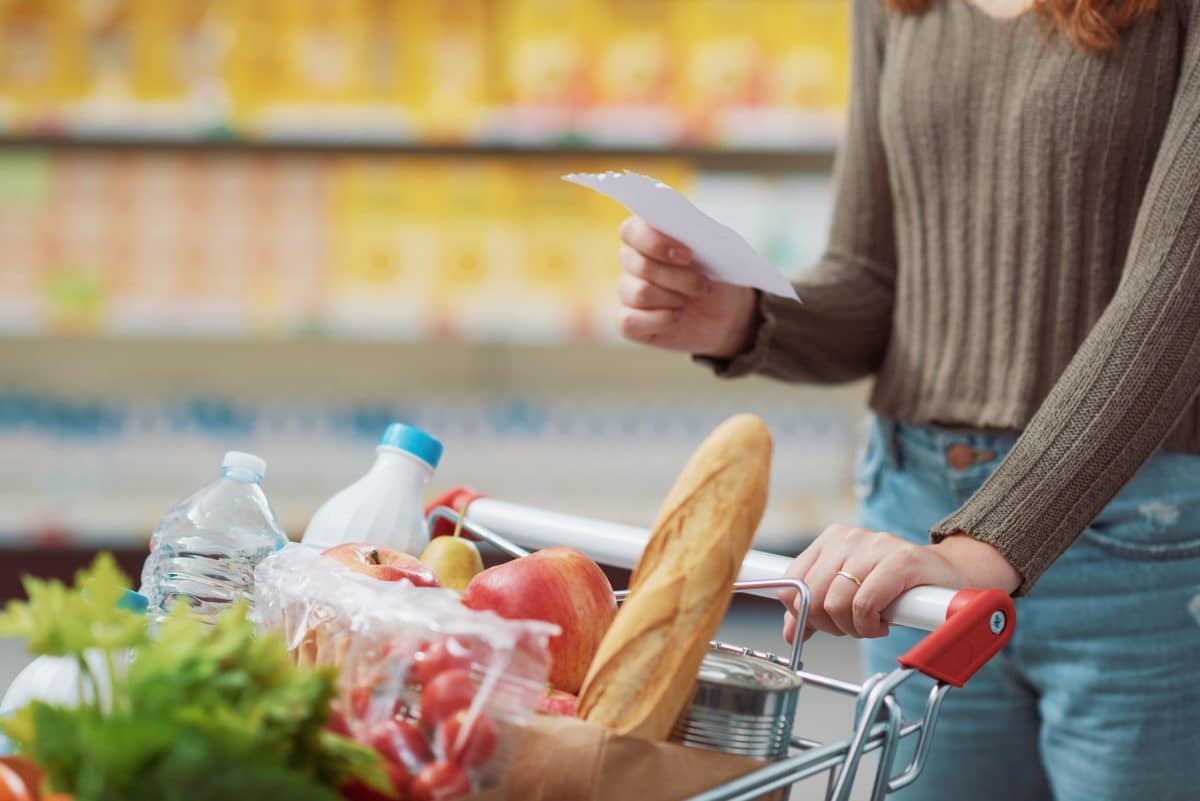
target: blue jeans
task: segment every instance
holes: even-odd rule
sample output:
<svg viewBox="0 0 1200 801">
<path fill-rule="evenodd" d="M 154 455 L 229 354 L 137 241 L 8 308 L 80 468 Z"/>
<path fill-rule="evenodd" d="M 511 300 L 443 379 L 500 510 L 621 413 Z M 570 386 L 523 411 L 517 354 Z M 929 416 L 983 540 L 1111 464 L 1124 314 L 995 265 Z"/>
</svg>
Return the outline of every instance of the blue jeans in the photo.
<svg viewBox="0 0 1200 801">
<path fill-rule="evenodd" d="M 962 689 L 950 691 L 938 721 L 930 759 L 920 779 L 891 798 L 913 801 L 1042 801 L 1195 801 L 1200 798 L 1200 456 L 1167 452 L 1156 454 L 1017 604 L 1018 622 L 1013 641 Z M 927 544 L 929 529 L 975 492 L 1012 446 L 1015 435 L 948 431 L 875 419 L 857 470 L 861 525 Z M 896 658 L 919 640 L 922 633 L 897 629 L 886 638 L 864 642 L 868 672 L 892 671 Z M 930 684 L 924 679 L 901 686 L 898 699 L 909 716 L 920 713 Z"/>
</svg>

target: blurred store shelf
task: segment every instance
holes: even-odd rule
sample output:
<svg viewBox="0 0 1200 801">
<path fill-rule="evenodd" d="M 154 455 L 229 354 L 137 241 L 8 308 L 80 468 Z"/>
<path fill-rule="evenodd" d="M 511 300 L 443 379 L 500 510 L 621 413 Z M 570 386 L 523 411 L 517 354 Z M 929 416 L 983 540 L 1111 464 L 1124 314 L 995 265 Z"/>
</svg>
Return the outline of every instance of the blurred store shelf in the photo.
<svg viewBox="0 0 1200 801">
<path fill-rule="evenodd" d="M 166 133 L 128 129 L 102 132 L 76 131 L 65 133 L 0 136 L 0 150 L 27 149 L 66 151 L 93 148 L 121 151 L 144 150 L 225 153 L 359 154 L 471 159 L 480 158 L 501 158 L 562 161 L 603 159 L 644 161 L 664 158 L 685 161 L 701 169 L 796 173 L 825 173 L 832 169 L 836 140 L 813 136 L 791 138 L 781 141 L 715 147 L 591 142 L 572 136 L 537 142 L 496 139 L 472 143 L 430 142 L 350 131 L 333 134 L 322 132 L 299 132 L 291 136 L 244 138 L 225 134 L 201 135 L 186 133 Z"/>
<path fill-rule="evenodd" d="M 772 499 L 760 545 L 791 553 L 827 522 L 848 517 L 862 387 L 815 391 L 754 380 L 723 384 L 686 359 L 617 343 L 613 322 L 619 205 L 558 180 L 564 172 L 632 168 L 676 186 L 789 275 L 802 270 L 822 254 L 829 218 L 830 172 L 849 80 L 845 0 L 265 0 L 251 4 L 221 0 L 0 0 L 0 547 L 67 555 L 103 546 L 136 553 L 167 506 L 207 481 L 227 447 L 259 451 L 271 464 L 265 487 L 290 533 L 298 534 L 319 502 L 367 468 L 374 438 L 391 419 L 414 421 L 445 440 L 448 454 L 432 490 L 463 483 L 528 504 L 645 525 L 692 447 L 726 414 L 753 410 L 767 419 L 778 441 Z"/>
<path fill-rule="evenodd" d="M 423 141 L 518 140 L 537 144 L 572 135 L 603 143 L 739 147 L 832 141 L 837 135 L 848 81 L 847 4 L 842 0 L 349 0 L 332 4 L 315 0 L 161 2 L 157 0 L 3 0 L 0 14 L 0 127 L 22 133 L 84 130 L 176 135 L 219 130 L 250 138 L 318 137 L 354 131 L 354 138 Z"/>
<path fill-rule="evenodd" d="M 852 468 L 863 410 L 864 388 L 802 389 L 756 379 L 720 383 L 681 355 L 595 344 L 564 347 L 488 346 L 448 343 L 112 342 L 92 339 L 0 340 L 0 363 L 6 365 L 0 398 L 0 535 L 11 544 L 104 546 L 144 542 L 156 520 L 173 502 L 210 480 L 225 449 L 250 450 L 270 462 L 264 487 L 287 531 L 297 536 L 321 501 L 368 469 L 378 434 L 393 419 L 407 420 L 439 436 L 447 447 L 430 495 L 455 485 L 470 485 L 496 497 L 570 513 L 648 526 L 672 480 L 697 442 L 724 417 L 743 410 L 758 413 L 769 423 L 776 440 L 771 502 L 760 534 L 759 547 L 792 553 L 826 524 L 851 516 Z"/>
<path fill-rule="evenodd" d="M 683 160 L 658 157 L 627 159 L 580 150 L 533 160 L 494 156 L 370 153 L 152 149 L 107 150 L 91 147 L 0 149 L 0 335 L 149 336 L 251 338 L 329 337 L 357 340 L 418 341 L 433 339 L 553 343 L 614 337 L 617 225 L 626 213 L 616 202 L 559 180 L 567 172 L 628 166 L 681 188 L 703 209 L 736 230 L 771 261 L 790 273 L 816 261 L 822 249 L 829 217 L 829 176 L 702 169 Z"/>
</svg>

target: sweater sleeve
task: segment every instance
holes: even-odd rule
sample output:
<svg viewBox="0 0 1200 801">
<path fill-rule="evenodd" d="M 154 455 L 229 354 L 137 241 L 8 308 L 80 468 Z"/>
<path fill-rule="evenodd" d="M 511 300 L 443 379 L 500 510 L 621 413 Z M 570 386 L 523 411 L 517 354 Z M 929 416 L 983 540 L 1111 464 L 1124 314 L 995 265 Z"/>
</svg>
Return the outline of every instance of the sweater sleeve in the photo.
<svg viewBox="0 0 1200 801">
<path fill-rule="evenodd" d="M 997 547 L 1022 574 L 1022 595 L 1089 524 L 1161 445 L 1200 388 L 1200 40 L 1200 0 L 1187 0 L 1181 7 L 1187 29 L 1174 103 L 1140 210 L 1120 285 L 1107 307 L 1011 451 L 979 491 L 931 531 L 934 542 L 952 534 L 966 534 Z"/>
<path fill-rule="evenodd" d="M 835 199 L 829 245 L 823 258 L 794 284 L 803 302 L 761 294 L 759 326 L 749 350 L 729 360 L 696 357 L 713 366 L 718 375 L 729 377 L 758 373 L 787 381 L 844 382 L 873 373 L 881 362 L 891 326 L 896 264 L 893 212 L 887 165 L 880 135 L 879 116 L 880 79 L 884 55 L 884 13 L 880 0 L 854 0 L 852 12 L 852 52 L 851 83 L 846 136 L 838 152 L 834 175 Z"/>
</svg>

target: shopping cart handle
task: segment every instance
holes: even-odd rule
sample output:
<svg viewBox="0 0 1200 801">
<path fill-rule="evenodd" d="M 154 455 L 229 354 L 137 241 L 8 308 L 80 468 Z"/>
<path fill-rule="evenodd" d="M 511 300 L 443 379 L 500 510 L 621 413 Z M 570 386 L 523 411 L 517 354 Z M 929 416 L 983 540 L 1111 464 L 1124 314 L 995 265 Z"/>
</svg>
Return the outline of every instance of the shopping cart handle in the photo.
<svg viewBox="0 0 1200 801">
<path fill-rule="evenodd" d="M 1009 642 L 1015 629 L 1016 617 L 1014 602 L 1008 594 L 998 589 L 968 590 L 956 591 L 946 609 L 944 622 L 897 660 L 902 666 L 914 669 L 941 682 L 960 687 Z M 918 588 L 907 595 L 927 588 Z M 905 600 L 903 595 L 897 604 Z"/>
<path fill-rule="evenodd" d="M 929 631 L 930 635 L 900 659 L 900 663 L 948 684 L 960 686 L 1010 640 L 1015 624 L 1015 610 L 1011 598 L 1001 591 L 956 590 L 934 587 L 918 587 L 905 592 L 882 615 L 890 624 Z M 490 498 L 468 488 L 459 488 L 442 495 L 427 507 L 426 514 L 431 517 L 431 535 L 438 536 L 453 532 L 455 515 L 467 508 L 465 532 L 470 533 L 471 523 L 491 534 L 502 550 L 518 556 L 522 549 L 536 549 L 557 545 L 574 547 L 600 563 L 623 568 L 633 568 L 650 538 L 646 529 L 537 509 Z M 784 575 L 791 560 L 784 556 L 751 550 L 739 570 L 738 582 L 773 581 Z M 774 589 L 761 592 L 773 598 Z"/>
</svg>

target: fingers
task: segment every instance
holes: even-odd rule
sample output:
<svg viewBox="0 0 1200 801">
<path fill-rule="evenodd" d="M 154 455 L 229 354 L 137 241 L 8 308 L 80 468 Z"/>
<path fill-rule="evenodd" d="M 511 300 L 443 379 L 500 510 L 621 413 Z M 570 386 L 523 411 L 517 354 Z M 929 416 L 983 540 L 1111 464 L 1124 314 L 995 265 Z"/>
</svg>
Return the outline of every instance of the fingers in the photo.
<svg viewBox="0 0 1200 801">
<path fill-rule="evenodd" d="M 921 571 L 921 564 L 925 555 L 919 546 L 908 545 L 908 547 L 893 550 L 883 557 L 855 595 L 852 605 L 853 627 L 863 633 L 859 636 L 869 637 L 882 636 L 887 633 L 888 627 L 882 616 L 884 610 L 901 594 L 922 582 L 918 575 Z"/>
<path fill-rule="evenodd" d="M 803 580 L 807 572 L 819 556 L 821 548 L 819 537 L 792 560 L 784 574 L 783 578 L 793 578 Z M 793 589 L 781 589 L 776 592 L 777 599 L 790 611 L 795 611 L 797 591 Z"/>
<path fill-rule="evenodd" d="M 844 547 L 844 560 L 823 601 L 823 609 L 836 628 L 851 636 L 859 637 L 880 636 L 887 631 L 878 613 L 873 620 L 870 611 L 862 607 L 861 588 L 870 576 L 879 569 L 879 562 L 900 542 L 890 535 L 860 528 L 853 528 L 845 531 L 842 536 Z"/>
<path fill-rule="evenodd" d="M 623 244 L 619 251 L 618 256 L 623 272 L 666 290 L 691 298 L 703 297 L 711 292 L 711 282 L 694 266 L 670 263 L 658 260 L 627 244 Z"/>
<path fill-rule="evenodd" d="M 890 534 L 834 524 L 788 567 L 786 575 L 800 578 L 808 584 L 812 594 L 812 603 L 806 628 L 838 635 L 846 634 L 857 637 L 876 637 L 886 635 L 888 627 L 882 616 L 884 610 L 899 594 L 917 584 L 953 581 L 953 577 L 938 568 L 942 560 L 927 550 Z M 776 595 L 788 606 L 791 618 L 795 615 L 795 592 L 783 591 Z M 785 633 L 795 637 L 797 622 L 785 619 Z M 857 582 L 838 572 L 853 575 Z"/>
<path fill-rule="evenodd" d="M 618 313 L 618 328 L 623 337 L 635 341 L 645 343 L 652 343 L 656 337 L 666 332 L 679 320 L 681 312 L 675 309 L 645 310 L 622 307 Z"/>
<path fill-rule="evenodd" d="M 812 629 L 839 636 L 846 632 L 837 624 L 827 611 L 825 600 L 833 583 L 847 580 L 836 576 L 844 561 L 845 555 L 841 548 L 828 548 L 823 550 L 821 555 L 806 575 L 805 580 L 811 590 L 813 602 L 809 612 L 807 624 Z"/>
<path fill-rule="evenodd" d="M 783 631 L 783 639 L 790 644 L 792 643 L 796 632 L 797 619 L 791 611 L 785 613 Z"/>
<path fill-rule="evenodd" d="M 639 217 L 634 216 L 624 220 L 620 227 L 620 237 L 628 246 L 653 260 L 681 266 L 689 265 L 692 260 L 692 254 L 686 246 L 672 239 L 649 225 Z"/>
<path fill-rule="evenodd" d="M 623 273 L 618 280 L 617 289 L 618 298 L 622 305 L 632 308 L 645 310 L 666 309 L 681 309 L 687 304 L 688 298 L 684 295 L 660 287 L 627 273 Z"/>
</svg>

